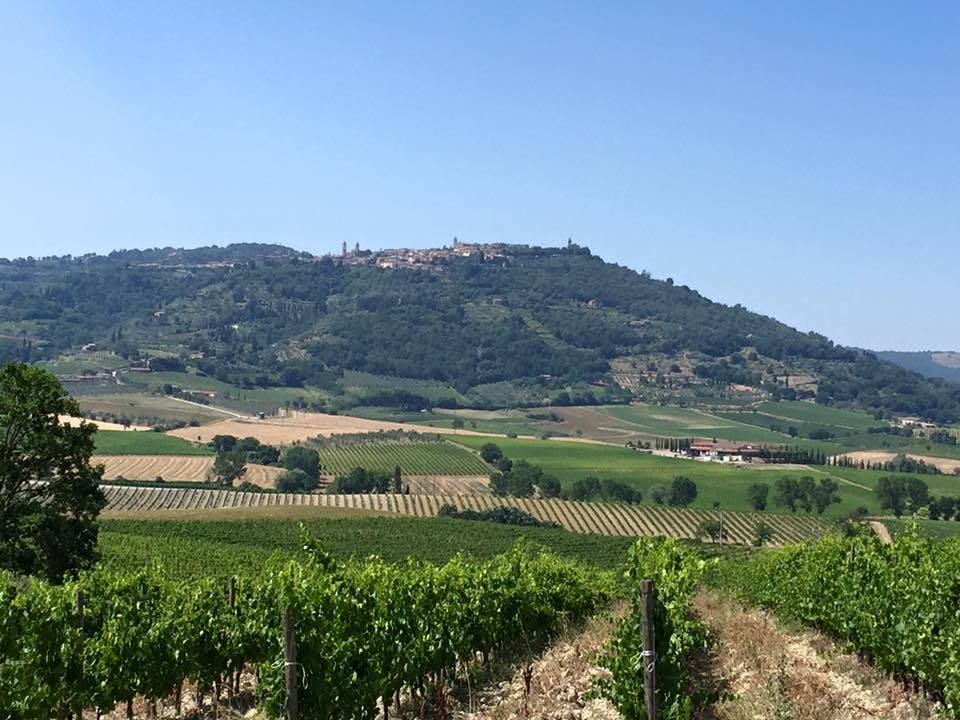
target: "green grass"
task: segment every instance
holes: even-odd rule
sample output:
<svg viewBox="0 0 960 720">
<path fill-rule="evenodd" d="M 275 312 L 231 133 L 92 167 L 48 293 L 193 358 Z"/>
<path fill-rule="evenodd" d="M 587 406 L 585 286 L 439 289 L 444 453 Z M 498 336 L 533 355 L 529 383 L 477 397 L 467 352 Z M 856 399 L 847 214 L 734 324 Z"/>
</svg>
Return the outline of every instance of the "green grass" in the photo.
<svg viewBox="0 0 960 720">
<path fill-rule="evenodd" d="M 321 465 L 325 473 L 345 474 L 357 466 L 390 474 L 398 465 L 405 475 L 488 475 L 491 470 L 477 455 L 456 445 L 446 442 L 417 443 L 405 442 L 386 442 L 336 446 L 318 449 Z"/>
<path fill-rule="evenodd" d="M 826 468 L 833 476 L 841 478 L 867 486 L 873 489 L 877 484 L 880 478 L 893 476 L 916 477 L 922 480 L 928 487 L 931 494 L 936 496 L 943 495 L 960 496 L 960 477 L 952 475 L 936 475 L 928 474 L 920 475 L 900 474 L 878 471 L 861 470 L 856 468 L 831 467 Z"/>
<path fill-rule="evenodd" d="M 506 435 L 510 433 L 521 435 L 536 435 L 539 431 L 534 425 L 518 420 L 505 419 L 501 420 L 485 419 L 477 419 L 462 417 L 465 430 Z M 416 424 L 439 428 L 453 428 L 454 416 L 438 416 L 426 421 L 420 420 Z M 562 431 L 562 427 L 558 427 L 557 431 Z"/>
<path fill-rule="evenodd" d="M 610 445 L 580 443 L 551 440 L 495 439 L 495 443 L 512 459 L 523 459 L 540 466 L 547 472 L 557 477 L 566 488 L 575 481 L 590 476 L 617 480 L 641 489 L 648 495 L 650 486 L 657 484 L 669 484 L 678 475 L 686 476 L 697 482 L 699 493 L 694 507 L 711 507 L 714 501 L 720 501 L 724 508 L 732 510 L 751 510 L 746 494 L 746 488 L 753 483 L 766 482 L 772 484 L 785 474 L 800 475 L 804 472 L 772 468 L 751 469 L 649 455 Z M 457 441 L 470 447 L 478 448 L 491 439 L 462 436 Z"/>
<path fill-rule="evenodd" d="M 768 483 L 771 487 L 771 501 L 767 512 L 789 512 L 772 504 L 773 487 L 778 479 L 785 476 L 797 478 L 807 475 L 817 478 L 832 477 L 838 482 L 841 502 L 833 505 L 826 512 L 826 517 L 841 517 L 862 506 L 876 514 L 882 514 L 874 490 L 879 478 L 891 473 L 827 466 L 815 466 L 803 469 L 787 468 L 775 465 L 742 467 L 649 455 L 610 445 L 580 443 L 551 440 L 495 439 L 465 436 L 458 436 L 457 442 L 476 449 L 486 442 L 495 442 L 509 458 L 524 460 L 543 467 L 545 471 L 556 476 L 566 488 L 576 480 L 591 476 L 621 481 L 645 491 L 644 504 L 649 505 L 649 488 L 655 484 L 668 484 L 678 475 L 689 477 L 698 485 L 698 495 L 692 507 L 711 508 L 714 502 L 720 502 L 723 509 L 751 511 L 745 490 L 754 483 Z M 952 476 L 920 475 L 934 494 L 960 495 L 960 478 Z"/>
<path fill-rule="evenodd" d="M 403 390 L 428 399 L 433 402 L 445 399 L 452 399 L 462 404 L 468 403 L 469 399 L 448 385 L 437 382 L 372 374 L 370 373 L 347 370 L 343 374 L 340 383 L 347 392 L 360 396 L 368 395 L 380 391 L 392 391 Z"/>
<path fill-rule="evenodd" d="M 789 436 L 745 424 L 703 411 L 683 408 L 648 405 L 628 405 L 597 408 L 604 414 L 621 421 L 639 433 L 669 437 L 704 437 L 729 440 L 738 440 L 782 444 L 790 441 Z"/>
<path fill-rule="evenodd" d="M 960 535 L 960 522 L 953 520 L 903 520 L 883 520 L 884 523 L 894 537 L 915 525 L 920 535 L 936 539 L 943 539 Z"/>
<path fill-rule="evenodd" d="M 547 547 L 562 556 L 604 569 L 616 568 L 624 563 L 632 538 L 574 534 L 560 529 L 522 528 L 487 523 L 435 518 L 343 518 L 306 520 L 303 524 L 334 557 L 378 555 L 391 562 L 400 562 L 410 557 L 441 563 L 460 552 L 479 558 L 487 558 L 507 550 L 520 538 Z M 287 520 L 220 520 L 214 521 L 102 520 L 99 544 L 103 565 L 120 569 L 135 569 L 155 562 L 181 578 L 247 576 L 263 572 L 269 559 L 275 555 L 291 557 L 303 543 L 297 525 Z"/>
<path fill-rule="evenodd" d="M 133 424 L 142 425 L 180 421 L 210 422 L 223 419 L 227 416 L 217 411 L 182 402 L 171 398 L 148 394 L 118 393 L 106 394 L 102 393 L 87 395 L 76 392 L 75 396 L 84 412 L 108 413 L 118 417 L 126 417 L 132 420 Z"/>
<path fill-rule="evenodd" d="M 872 427 L 881 426 L 886 423 L 877 420 L 871 415 L 865 412 L 855 411 L 814 404 L 801 401 L 781 401 L 764 403 L 758 406 L 757 411 L 783 419 L 810 423 L 818 425 L 864 431 Z"/>
<path fill-rule="evenodd" d="M 96 454 L 107 455 L 213 455 L 213 450 L 206 446 L 196 445 L 186 440 L 161 433 L 149 431 L 121 431 L 99 430 L 94 437 Z"/>
<path fill-rule="evenodd" d="M 167 383 L 188 390 L 200 390 L 217 392 L 219 396 L 210 400 L 210 404 L 243 413 L 271 412 L 282 406 L 288 401 L 306 400 L 311 401 L 326 401 L 331 397 L 329 393 L 318 388 L 309 387 L 299 388 L 288 387 L 244 388 L 229 384 L 212 377 L 198 374 L 194 372 L 159 372 L 145 375 L 138 379 L 143 381 L 148 388 L 156 389 Z"/>
</svg>

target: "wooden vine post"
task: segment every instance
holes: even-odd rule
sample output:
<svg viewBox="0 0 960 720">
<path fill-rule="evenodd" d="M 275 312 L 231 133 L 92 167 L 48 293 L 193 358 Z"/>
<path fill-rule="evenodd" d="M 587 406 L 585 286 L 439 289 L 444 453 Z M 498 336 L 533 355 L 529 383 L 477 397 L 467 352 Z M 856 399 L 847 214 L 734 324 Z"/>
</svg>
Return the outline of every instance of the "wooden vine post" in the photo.
<svg viewBox="0 0 960 720">
<path fill-rule="evenodd" d="M 656 659 L 654 613 L 654 604 L 655 600 L 653 583 L 649 580 L 641 580 L 640 585 L 642 603 L 643 647 L 641 657 L 643 665 L 644 679 L 644 705 L 648 720 L 655 720 L 657 716 L 656 711 Z"/>
<path fill-rule="evenodd" d="M 227 591 L 229 607 L 234 611 L 236 607 L 236 577 L 231 576 L 228 581 Z M 231 679 L 228 674 L 228 682 L 229 688 L 234 695 L 238 694 L 240 690 L 241 674 L 242 670 L 238 668 L 232 682 L 230 682 Z"/>
<path fill-rule="evenodd" d="M 297 693 L 298 687 L 298 671 L 296 641 L 294 627 L 294 616 L 286 606 L 283 611 L 283 636 L 285 683 L 286 691 L 285 714 L 285 720 L 299 720 L 298 697 Z"/>
<path fill-rule="evenodd" d="M 78 591 L 76 595 L 76 599 L 77 621 L 81 644 L 84 640 L 84 612 L 86 601 L 85 595 L 82 591 Z M 77 720 L 83 720 L 83 709 L 82 704 L 77 706 L 74 715 Z M 81 662 L 81 673 L 82 671 L 82 660 Z"/>
</svg>

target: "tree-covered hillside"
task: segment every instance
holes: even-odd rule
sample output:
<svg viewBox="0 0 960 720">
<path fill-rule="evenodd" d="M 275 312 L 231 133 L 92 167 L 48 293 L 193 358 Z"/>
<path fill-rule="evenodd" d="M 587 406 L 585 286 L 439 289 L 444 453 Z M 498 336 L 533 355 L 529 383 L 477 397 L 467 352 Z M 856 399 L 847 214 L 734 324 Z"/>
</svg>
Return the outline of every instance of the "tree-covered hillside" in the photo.
<svg viewBox="0 0 960 720">
<path fill-rule="evenodd" d="M 547 383 L 556 388 L 591 387 L 626 398 L 648 385 L 665 389 L 737 387 L 772 397 L 798 397 L 952 421 L 960 417 L 960 388 L 918 375 L 864 353 L 837 346 L 822 335 L 800 333 L 772 318 L 710 301 L 689 288 L 603 261 L 582 247 L 550 248 L 503 246 L 491 257 L 480 252 L 424 267 L 378 268 L 376 254 L 353 255 L 349 260 L 313 257 L 281 246 L 239 245 L 184 251 L 171 250 L 127 251 L 101 256 L 0 261 L 0 357 L 38 360 L 76 351 L 88 342 L 128 358 L 153 357 L 156 366 L 174 370 L 187 363 L 222 381 L 258 386 L 334 383 L 344 370 L 441 382 L 462 393 L 499 383 Z M 591 390 L 579 396 L 589 402 Z"/>
<path fill-rule="evenodd" d="M 914 352 L 882 351 L 875 354 L 882 359 L 891 362 L 928 377 L 945 379 L 960 384 L 960 353 L 954 352 L 932 352 L 928 351 Z"/>
</svg>

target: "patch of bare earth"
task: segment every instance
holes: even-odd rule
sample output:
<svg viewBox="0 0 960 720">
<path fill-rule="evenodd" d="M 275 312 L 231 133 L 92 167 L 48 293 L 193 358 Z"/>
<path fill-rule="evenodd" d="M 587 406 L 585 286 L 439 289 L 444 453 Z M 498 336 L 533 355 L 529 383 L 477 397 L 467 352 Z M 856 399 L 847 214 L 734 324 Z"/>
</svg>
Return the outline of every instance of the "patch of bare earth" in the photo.
<svg viewBox="0 0 960 720">
<path fill-rule="evenodd" d="M 531 657 L 517 664 L 512 676 L 498 682 L 493 682 L 474 690 L 468 697 L 460 700 L 461 707 L 453 712 L 453 717 L 459 720 L 504 720 L 518 718 L 530 718 L 536 720 L 619 720 L 620 714 L 607 700 L 589 697 L 593 677 L 607 673 L 595 663 L 613 632 L 615 621 L 610 615 L 601 615 L 591 619 L 584 625 L 565 633 L 537 657 Z"/>
<path fill-rule="evenodd" d="M 697 716 L 702 720 L 916 720 L 939 717 L 939 707 L 921 694 L 905 691 L 903 686 L 852 655 L 841 651 L 830 639 L 812 630 L 795 631 L 787 629 L 773 617 L 763 611 L 745 608 L 734 600 L 702 590 L 695 599 L 694 609 L 706 625 L 714 642 L 701 670 L 712 682 L 720 682 L 721 699 Z"/>
</svg>

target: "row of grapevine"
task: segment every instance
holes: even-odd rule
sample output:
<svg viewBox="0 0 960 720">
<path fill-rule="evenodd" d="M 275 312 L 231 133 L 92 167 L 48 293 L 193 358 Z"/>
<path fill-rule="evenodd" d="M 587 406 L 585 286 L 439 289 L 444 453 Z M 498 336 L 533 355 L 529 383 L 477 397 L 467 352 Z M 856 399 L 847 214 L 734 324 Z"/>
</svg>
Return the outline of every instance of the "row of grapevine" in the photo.
<svg viewBox="0 0 960 720">
<path fill-rule="evenodd" d="M 483 510 L 498 506 L 517 507 L 544 521 L 554 522 L 573 532 L 635 537 L 661 535 L 677 538 L 696 538 L 698 526 L 703 520 L 719 520 L 719 514 L 710 510 L 654 507 L 601 502 L 568 501 L 557 499 L 517 498 L 475 494 L 406 495 L 386 494 L 342 495 L 331 494 L 253 493 L 209 489 L 104 486 L 109 511 L 121 511 L 206 509 L 272 506 L 301 506 L 349 508 L 423 517 L 435 517 L 441 505 L 450 504 L 460 509 Z M 800 542 L 823 533 L 824 525 L 814 518 L 764 513 L 724 512 L 722 517 L 729 542 L 747 545 L 753 541 L 758 523 L 762 521 L 774 531 L 773 544 Z"/>
<path fill-rule="evenodd" d="M 361 467 L 371 470 L 391 473 L 396 466 L 400 466 L 405 475 L 488 475 L 491 469 L 476 454 L 450 443 L 422 443 L 370 443 L 319 448 L 320 461 L 324 474 L 345 474 L 355 467 Z"/>
<path fill-rule="evenodd" d="M 442 567 L 411 561 L 395 566 L 374 558 L 337 564 L 307 539 L 304 558 L 279 565 L 257 580 L 239 580 L 234 607 L 227 602 L 222 585 L 211 581 L 186 584 L 169 581 L 157 569 L 121 574 L 99 569 L 58 587 L 0 576 L 0 707 L 12 717 L 28 720 L 63 716 L 82 708 L 110 708 L 139 696 L 154 701 L 179 696 L 185 680 L 204 690 L 245 666 L 258 668 L 258 702 L 269 718 L 282 716 L 285 696 L 281 610 L 293 614 L 302 682 L 299 690 L 302 719 L 375 717 L 377 701 L 388 702 L 403 690 L 419 695 L 440 691 L 459 663 L 471 661 L 477 653 L 548 636 L 568 620 L 583 617 L 607 599 L 606 583 L 599 575 L 546 554 L 534 554 L 521 547 L 486 562 L 469 562 L 457 557 Z"/>
<path fill-rule="evenodd" d="M 766 607 L 788 618 L 815 626 L 860 650 L 882 668 L 891 672 L 908 673 L 931 689 L 942 692 L 946 706 L 955 714 L 960 712 L 960 539 L 935 542 L 908 531 L 888 547 L 869 532 L 850 538 L 828 536 L 816 543 L 787 547 L 774 552 L 761 554 L 749 561 L 731 564 L 722 579 L 744 600 Z"/>
<path fill-rule="evenodd" d="M 690 658 L 693 652 L 708 645 L 704 627 L 692 614 L 690 604 L 706 569 L 707 562 L 691 550 L 671 540 L 657 540 L 642 538 L 631 547 L 626 577 L 631 597 L 630 612 L 618 625 L 607 656 L 601 661 L 611 672 L 611 676 L 598 681 L 600 692 L 616 706 L 625 720 L 649 720 L 644 705 L 644 665 L 655 661 L 656 679 L 657 717 L 679 720 L 691 718 L 697 693 L 692 687 L 688 671 Z M 652 580 L 655 596 L 653 617 L 656 658 L 643 656 L 643 632 L 641 580 Z"/>
</svg>

